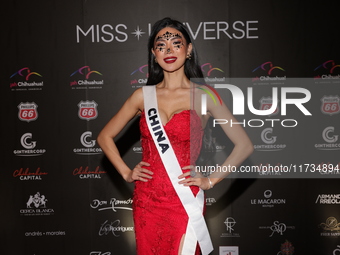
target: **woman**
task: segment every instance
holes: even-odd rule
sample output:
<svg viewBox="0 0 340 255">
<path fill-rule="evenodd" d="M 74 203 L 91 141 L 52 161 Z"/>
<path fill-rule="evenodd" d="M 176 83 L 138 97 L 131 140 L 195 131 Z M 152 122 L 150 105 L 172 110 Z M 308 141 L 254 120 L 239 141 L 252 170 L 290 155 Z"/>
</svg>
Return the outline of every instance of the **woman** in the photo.
<svg viewBox="0 0 340 255">
<path fill-rule="evenodd" d="M 197 159 L 198 153 L 190 153 L 190 145 L 200 149 L 202 136 L 202 130 L 211 114 L 214 118 L 235 119 L 225 105 L 215 106 L 211 100 L 207 102 L 208 115 L 199 117 L 194 110 L 190 110 L 190 93 L 194 92 L 198 94 L 203 93 L 199 86 L 192 87 L 189 79 L 204 77 L 198 64 L 196 52 L 190 38 L 189 34 L 183 24 L 168 17 L 155 23 L 152 29 L 148 44 L 149 56 L 149 72 L 148 85 L 154 85 L 138 89 L 130 96 L 118 112 L 103 129 L 98 137 L 98 142 L 106 155 L 126 182 L 135 182 L 133 213 L 134 217 L 137 249 L 137 254 L 174 254 L 199 254 L 201 249 L 203 254 L 209 254 L 212 248 L 209 235 L 206 230 L 202 214 L 203 203 L 199 204 L 195 199 L 201 197 L 201 190 L 208 190 L 222 180 L 224 176 L 200 178 L 190 176 L 191 163 Z M 140 115 L 141 140 L 143 151 L 142 161 L 131 170 L 121 157 L 113 139 L 135 115 Z M 237 166 L 252 153 L 252 144 L 244 131 L 241 127 L 223 127 L 226 134 L 236 146 L 224 163 Z M 194 145 L 189 142 L 193 136 L 197 138 L 193 140 Z M 175 159 L 167 155 L 174 155 Z M 170 167 L 172 163 L 176 164 Z"/>
</svg>

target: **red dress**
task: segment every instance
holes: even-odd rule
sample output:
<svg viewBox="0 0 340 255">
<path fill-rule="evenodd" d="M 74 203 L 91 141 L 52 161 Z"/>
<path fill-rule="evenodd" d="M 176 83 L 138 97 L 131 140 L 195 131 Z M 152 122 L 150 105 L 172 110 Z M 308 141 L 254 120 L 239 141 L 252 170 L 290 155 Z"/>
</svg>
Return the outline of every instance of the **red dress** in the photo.
<svg viewBox="0 0 340 255">
<path fill-rule="evenodd" d="M 154 172 L 153 178 L 147 182 L 136 181 L 133 199 L 133 212 L 136 238 L 137 252 L 138 255 L 178 255 L 178 250 L 183 234 L 185 234 L 188 221 L 188 216 L 169 179 L 147 126 L 144 113 L 143 111 L 140 119 L 141 141 L 143 152 L 143 156 L 142 160 L 149 163 L 150 167 L 144 167 Z M 194 110 L 186 110 L 174 115 L 164 127 L 181 167 L 187 166 L 196 161 L 201 145 L 203 131 L 202 131 L 200 119 Z M 192 192 L 196 195 L 200 189 L 196 186 L 190 186 Z M 198 246 L 196 254 L 200 254 Z M 191 145 L 196 150 L 190 150 Z"/>
</svg>

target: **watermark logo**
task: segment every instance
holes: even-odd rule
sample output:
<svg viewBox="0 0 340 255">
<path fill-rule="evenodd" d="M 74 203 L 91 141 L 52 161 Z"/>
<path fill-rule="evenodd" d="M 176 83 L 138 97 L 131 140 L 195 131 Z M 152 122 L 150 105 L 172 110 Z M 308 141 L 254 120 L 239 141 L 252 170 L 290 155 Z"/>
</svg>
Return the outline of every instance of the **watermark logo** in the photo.
<svg viewBox="0 0 340 255">
<path fill-rule="evenodd" d="M 42 75 L 39 73 L 34 71 L 32 72 L 29 67 L 24 67 L 16 72 L 10 76 L 11 81 L 10 84 L 10 88 L 14 91 L 38 90 L 41 90 L 44 85 L 44 81 L 41 81 Z M 34 78 L 38 78 L 38 80 L 34 80 Z"/>
<path fill-rule="evenodd" d="M 308 116 L 312 115 L 306 108 L 303 104 L 307 103 L 311 98 L 311 92 L 305 88 L 297 87 L 281 87 L 281 115 L 285 116 L 287 113 L 287 105 L 291 104 L 296 106 L 304 115 Z M 229 84 L 214 84 L 208 88 L 223 89 L 227 89 L 231 92 L 233 100 L 233 115 L 244 115 L 245 111 L 245 97 L 243 92 L 240 88 L 235 85 Z M 264 116 L 272 114 L 277 110 L 278 101 L 278 87 L 272 87 L 272 104 L 270 109 L 263 110 L 255 109 L 253 102 L 253 88 L 248 86 L 247 91 L 247 105 L 249 110 L 252 114 L 260 116 Z M 201 94 L 201 114 L 206 116 L 207 112 L 207 98 L 206 94 Z M 292 99 L 286 96 L 291 93 L 301 94 L 305 97 Z M 204 90 L 211 97 L 211 93 L 209 94 L 207 89 Z M 218 95 L 217 91 L 214 95 Z"/>
<path fill-rule="evenodd" d="M 36 120 L 38 118 L 38 114 L 37 110 L 38 106 L 35 102 L 28 102 L 24 103 L 22 102 L 18 105 L 19 113 L 18 111 L 18 116 L 21 121 L 25 121 L 28 122 Z"/>
<path fill-rule="evenodd" d="M 90 66 L 83 66 L 71 74 L 70 77 L 73 77 L 75 80 L 70 81 L 70 85 L 72 89 L 101 89 L 104 84 L 104 80 L 103 79 L 99 79 L 97 78 L 103 76 L 103 74 L 98 71 L 92 70 L 91 70 Z"/>
<path fill-rule="evenodd" d="M 85 100 L 87 101 L 80 101 L 78 104 L 79 109 L 78 114 L 79 118 L 82 119 L 89 121 L 89 120 L 96 119 L 98 115 L 97 107 L 98 105 L 95 101 L 91 100 L 93 101 Z"/>
<path fill-rule="evenodd" d="M 338 114 L 340 111 L 340 106 L 339 101 L 340 103 L 340 98 L 338 95 L 334 96 L 330 95 L 332 96 L 323 96 L 321 99 L 322 104 L 321 105 L 321 112 L 324 114 L 332 116 L 334 114 Z"/>
</svg>

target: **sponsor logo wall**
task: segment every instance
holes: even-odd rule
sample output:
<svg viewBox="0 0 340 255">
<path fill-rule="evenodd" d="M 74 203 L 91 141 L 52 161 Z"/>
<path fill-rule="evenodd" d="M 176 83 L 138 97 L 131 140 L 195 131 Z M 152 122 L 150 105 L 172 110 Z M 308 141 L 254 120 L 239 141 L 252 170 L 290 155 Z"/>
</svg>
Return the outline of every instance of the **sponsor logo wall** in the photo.
<svg viewBox="0 0 340 255">
<path fill-rule="evenodd" d="M 132 1 L 123 3 L 110 1 L 60 1 L 52 5 L 40 0 L 34 5 L 26 1 L 20 0 L 15 4 L 7 3 L 3 8 L 6 22 L 1 23 L 3 56 L 0 61 L 1 128 L 2 140 L 1 146 L 0 189 L 3 195 L 0 221 L 2 244 L 0 249 L 2 254 L 88 254 L 92 255 L 135 254 L 134 226 L 132 216 L 132 200 L 133 184 L 125 183 L 104 155 L 96 140 L 98 133 L 134 90 L 146 84 L 148 73 L 146 46 L 152 23 L 162 17 L 169 16 L 183 21 L 192 37 L 200 57 L 201 68 L 208 84 L 228 84 L 230 78 L 242 78 L 240 87 L 245 97 L 245 112 L 237 116 L 239 125 L 244 126 L 254 144 L 254 153 L 242 165 L 259 170 L 242 178 L 232 177 L 206 192 L 206 218 L 214 246 L 213 255 L 247 255 L 256 252 L 263 254 L 340 254 L 339 234 L 340 230 L 340 189 L 338 184 L 340 175 L 340 114 L 339 52 L 335 9 L 310 4 L 303 13 L 299 11 L 299 2 L 294 1 L 266 4 L 255 1 L 214 1 L 207 5 L 205 1 L 197 0 L 194 5 L 175 0 L 170 5 Z M 117 144 L 125 161 L 132 167 L 141 159 L 142 149 L 139 140 L 137 117 L 117 136 Z M 310 117 L 291 103 L 282 108 L 282 91 L 283 87 L 301 87 L 311 92 L 311 99 L 302 105 L 310 112 Z M 217 159 L 230 153 L 233 143 L 213 137 Z M 253 109 L 248 108 L 248 87 L 253 89 L 252 101 Z M 222 98 L 233 111 L 232 95 Z M 254 113 L 271 109 L 270 114 L 259 116 Z M 304 84 L 297 84 L 295 78 L 305 78 Z M 278 95 L 272 94 L 276 86 Z"/>
</svg>

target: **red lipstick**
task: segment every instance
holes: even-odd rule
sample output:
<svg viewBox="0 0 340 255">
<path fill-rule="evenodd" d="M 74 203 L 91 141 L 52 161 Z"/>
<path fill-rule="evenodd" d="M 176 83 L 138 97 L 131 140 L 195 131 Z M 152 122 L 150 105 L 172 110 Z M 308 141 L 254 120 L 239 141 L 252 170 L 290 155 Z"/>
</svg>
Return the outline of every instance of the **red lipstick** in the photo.
<svg viewBox="0 0 340 255">
<path fill-rule="evenodd" d="M 174 63 L 177 59 L 177 57 L 166 57 L 168 58 L 164 58 L 164 62 L 169 64 Z"/>
</svg>

